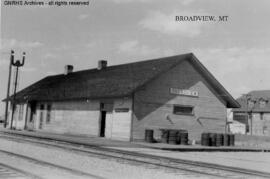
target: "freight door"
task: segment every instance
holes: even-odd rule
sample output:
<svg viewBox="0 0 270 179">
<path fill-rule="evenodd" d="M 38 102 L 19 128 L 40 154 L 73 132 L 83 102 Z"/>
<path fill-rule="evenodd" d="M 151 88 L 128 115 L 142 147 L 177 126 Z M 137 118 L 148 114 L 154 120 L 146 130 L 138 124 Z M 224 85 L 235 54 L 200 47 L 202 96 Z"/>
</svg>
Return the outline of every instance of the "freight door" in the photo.
<svg viewBox="0 0 270 179">
<path fill-rule="evenodd" d="M 131 112 L 129 108 L 117 108 L 114 110 L 113 119 L 112 136 L 113 139 L 128 141 L 130 140 L 131 124 Z"/>
<path fill-rule="evenodd" d="M 111 138 L 112 136 L 112 127 L 113 117 L 113 113 L 111 112 L 107 112 L 106 115 L 106 122 L 105 127 L 106 125 L 105 132 L 105 137 L 107 138 Z"/>
</svg>

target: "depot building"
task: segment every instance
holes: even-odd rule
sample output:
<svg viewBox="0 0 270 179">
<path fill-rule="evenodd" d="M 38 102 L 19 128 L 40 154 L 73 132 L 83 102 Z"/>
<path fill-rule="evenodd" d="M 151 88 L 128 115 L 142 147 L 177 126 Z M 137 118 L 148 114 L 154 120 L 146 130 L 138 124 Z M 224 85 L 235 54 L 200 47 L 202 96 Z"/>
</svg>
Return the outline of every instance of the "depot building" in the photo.
<svg viewBox="0 0 270 179">
<path fill-rule="evenodd" d="M 198 140 L 202 132 L 225 132 L 227 108 L 238 108 L 239 104 L 200 62 L 192 53 L 181 55 L 112 66 L 108 66 L 106 61 L 99 61 L 97 68 L 81 71 L 73 72 L 73 66 L 67 65 L 63 74 L 48 76 L 18 92 L 16 95 L 16 100 L 11 102 L 16 104 L 12 126 L 16 129 L 25 130 L 41 131 L 53 133 L 98 136 L 112 139 L 130 141 L 143 140 L 145 135 L 145 130 L 150 129 L 154 130 L 154 137 L 158 139 L 163 129 L 182 129 L 188 131 L 190 139 Z M 9 126 L 11 119 L 12 108 L 10 108 L 9 115 Z"/>
</svg>

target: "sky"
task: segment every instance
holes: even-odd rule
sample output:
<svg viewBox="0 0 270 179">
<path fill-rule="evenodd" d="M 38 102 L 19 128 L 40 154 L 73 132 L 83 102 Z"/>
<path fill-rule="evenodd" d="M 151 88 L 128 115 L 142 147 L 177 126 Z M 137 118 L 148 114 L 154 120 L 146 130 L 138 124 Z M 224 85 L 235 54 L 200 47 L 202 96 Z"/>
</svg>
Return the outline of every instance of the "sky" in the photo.
<svg viewBox="0 0 270 179">
<path fill-rule="evenodd" d="M 259 90 L 270 89 L 270 25 L 269 21 L 270 13 L 269 9 L 270 5 L 270 0 L 172 0 L 168 1 L 160 0 L 90 0 L 89 5 L 81 6 L 34 6 L 16 6 L 6 5 L 1 1 L 1 28 L 0 89 L 0 98 L 4 99 L 6 95 L 10 49 L 15 50 L 15 60 L 22 58 L 22 52 L 26 51 L 26 60 L 25 65 L 21 67 L 19 81 L 19 90 L 49 75 L 64 73 L 64 65 L 69 64 L 74 65 L 74 71 L 96 68 L 98 60 L 107 60 L 109 65 L 113 65 L 162 57 L 192 52 L 230 93 L 236 98 L 252 90 Z M 176 21 L 174 16 L 228 16 L 228 21 Z M 0 115 L 4 113 L 4 102 L 0 106 Z"/>
</svg>

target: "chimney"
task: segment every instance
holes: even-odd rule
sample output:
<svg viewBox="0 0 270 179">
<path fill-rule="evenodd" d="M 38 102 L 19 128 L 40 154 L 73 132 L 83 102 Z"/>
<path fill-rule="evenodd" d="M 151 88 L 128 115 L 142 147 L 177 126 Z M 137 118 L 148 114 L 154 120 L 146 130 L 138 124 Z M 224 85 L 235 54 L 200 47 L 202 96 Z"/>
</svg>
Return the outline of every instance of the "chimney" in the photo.
<svg viewBox="0 0 270 179">
<path fill-rule="evenodd" d="M 65 65 L 64 74 L 67 75 L 73 72 L 73 65 Z"/>
<path fill-rule="evenodd" d="M 103 69 L 107 67 L 107 61 L 105 60 L 99 60 L 98 63 L 98 70 L 99 70 Z"/>
</svg>

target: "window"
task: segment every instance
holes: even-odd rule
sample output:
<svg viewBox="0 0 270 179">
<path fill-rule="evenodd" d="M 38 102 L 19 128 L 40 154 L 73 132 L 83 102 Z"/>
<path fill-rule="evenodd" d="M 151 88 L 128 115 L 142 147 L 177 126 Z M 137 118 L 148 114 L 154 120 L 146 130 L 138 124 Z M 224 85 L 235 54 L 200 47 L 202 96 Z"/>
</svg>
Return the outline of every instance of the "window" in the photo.
<svg viewBox="0 0 270 179">
<path fill-rule="evenodd" d="M 50 123 L 51 117 L 51 105 L 47 105 L 47 112 L 46 123 Z"/>
<path fill-rule="evenodd" d="M 44 104 L 41 104 L 40 106 L 40 110 L 44 110 Z"/>
<path fill-rule="evenodd" d="M 248 114 L 248 119 L 251 119 L 252 117 L 252 113 L 250 111 Z"/>
<path fill-rule="evenodd" d="M 263 113 L 260 113 L 260 119 L 263 120 Z"/>
<path fill-rule="evenodd" d="M 247 123 L 246 125 L 246 133 L 249 133 L 250 129 L 250 127 Z"/>
<path fill-rule="evenodd" d="M 23 105 L 19 105 L 19 112 L 18 119 L 19 121 L 23 120 Z"/>
<path fill-rule="evenodd" d="M 260 109 L 261 108 L 265 108 L 266 104 L 266 101 L 264 99 L 260 99 L 259 104 Z"/>
<path fill-rule="evenodd" d="M 249 99 L 248 102 L 248 108 L 253 108 L 255 105 L 255 101 Z"/>
<path fill-rule="evenodd" d="M 185 106 L 175 105 L 173 109 L 173 113 L 177 115 L 193 115 L 193 108 L 195 107 L 191 106 Z"/>
</svg>

